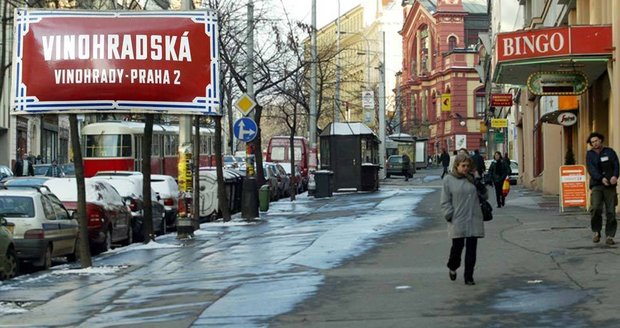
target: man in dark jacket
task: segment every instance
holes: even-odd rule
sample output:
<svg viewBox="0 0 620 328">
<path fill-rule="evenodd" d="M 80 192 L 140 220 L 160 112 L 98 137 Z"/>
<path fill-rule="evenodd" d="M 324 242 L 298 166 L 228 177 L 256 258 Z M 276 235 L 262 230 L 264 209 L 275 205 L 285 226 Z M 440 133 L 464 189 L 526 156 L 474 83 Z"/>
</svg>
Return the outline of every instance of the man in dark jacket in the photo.
<svg viewBox="0 0 620 328">
<path fill-rule="evenodd" d="M 620 167 L 618 158 L 616 153 L 613 149 L 603 146 L 604 136 L 597 132 L 592 132 L 587 141 L 591 148 L 587 151 L 586 158 L 587 169 L 590 176 L 591 202 L 591 207 L 590 211 L 591 219 L 591 228 L 594 234 L 593 239 L 593 243 L 598 243 L 601 237 L 603 204 L 605 208 L 606 218 L 605 230 L 606 238 L 606 244 L 611 245 L 615 244 L 614 238 L 617 228 L 617 224 L 615 212 L 615 207 L 617 204 L 617 193 L 616 189 L 617 185 Z"/>
<path fill-rule="evenodd" d="M 448 169 L 450 162 L 450 157 L 447 152 L 445 148 L 444 149 L 443 147 L 442 152 L 439 158 L 439 162 L 440 162 L 443 168 L 443 172 L 441 176 L 442 179 L 448 173 Z"/>
<path fill-rule="evenodd" d="M 14 175 L 19 177 L 20 176 L 34 176 L 34 169 L 32 161 L 28 160 L 28 156 L 25 154 L 23 154 L 21 159 L 17 160 L 15 164 L 14 171 Z"/>
<path fill-rule="evenodd" d="M 405 181 L 409 181 L 407 180 L 409 179 L 411 174 L 410 172 L 410 168 L 411 162 L 409 157 L 407 154 L 403 154 L 402 159 L 402 172 L 405 178 Z"/>
<path fill-rule="evenodd" d="M 478 149 L 474 149 L 474 155 L 472 156 L 472 160 L 475 166 L 475 168 L 479 178 L 482 178 L 483 174 L 486 169 L 483 157 L 480 154 Z"/>
</svg>

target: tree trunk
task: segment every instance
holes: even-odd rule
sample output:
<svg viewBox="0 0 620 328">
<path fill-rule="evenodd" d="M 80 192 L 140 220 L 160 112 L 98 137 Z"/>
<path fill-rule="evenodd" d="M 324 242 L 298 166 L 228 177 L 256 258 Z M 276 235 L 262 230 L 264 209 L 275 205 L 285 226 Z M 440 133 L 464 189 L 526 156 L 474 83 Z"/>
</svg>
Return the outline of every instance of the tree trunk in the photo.
<svg viewBox="0 0 620 328">
<path fill-rule="evenodd" d="M 142 162 L 143 184 L 143 222 L 142 226 L 143 238 L 145 244 L 153 240 L 154 239 L 153 215 L 151 193 L 151 164 L 152 142 L 153 126 L 154 118 L 153 114 L 145 114 L 145 126 L 142 144 Z"/>
<path fill-rule="evenodd" d="M 222 218 L 226 222 L 231 220 L 231 212 L 229 206 L 228 196 L 226 194 L 226 190 L 223 177 L 223 168 L 222 141 L 222 123 L 221 125 L 222 116 L 214 116 L 215 124 L 215 147 L 216 165 L 216 169 L 218 188 L 217 194 L 218 196 L 218 206 L 221 212 Z"/>
<path fill-rule="evenodd" d="M 87 268 L 92 266 L 92 260 L 89 246 L 88 227 L 88 220 L 86 212 L 86 207 L 85 186 L 83 162 L 79 136 L 77 118 L 76 114 L 70 114 L 69 117 L 72 149 L 74 156 L 73 160 L 75 168 L 75 173 L 77 185 L 77 215 L 79 223 L 79 233 L 78 242 L 80 263 L 82 268 Z"/>
</svg>

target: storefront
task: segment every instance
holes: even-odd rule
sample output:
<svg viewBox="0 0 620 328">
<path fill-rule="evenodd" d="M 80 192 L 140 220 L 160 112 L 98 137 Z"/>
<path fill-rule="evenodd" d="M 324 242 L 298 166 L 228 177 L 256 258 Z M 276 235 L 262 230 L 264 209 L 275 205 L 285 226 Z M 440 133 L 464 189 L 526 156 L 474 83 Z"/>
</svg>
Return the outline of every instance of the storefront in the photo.
<svg viewBox="0 0 620 328">
<path fill-rule="evenodd" d="M 519 148 L 522 181 L 525 186 L 548 193 L 555 194 L 559 192 L 559 167 L 572 159 L 578 163 L 584 163 L 586 148 L 585 139 L 590 132 L 597 131 L 609 136 L 611 104 L 611 88 L 608 68 L 612 53 L 612 29 L 610 25 L 591 25 L 589 26 L 567 26 L 502 33 L 497 35 L 494 63 L 493 80 L 496 84 L 522 85 L 518 103 L 516 123 L 517 131 L 520 137 Z"/>
</svg>

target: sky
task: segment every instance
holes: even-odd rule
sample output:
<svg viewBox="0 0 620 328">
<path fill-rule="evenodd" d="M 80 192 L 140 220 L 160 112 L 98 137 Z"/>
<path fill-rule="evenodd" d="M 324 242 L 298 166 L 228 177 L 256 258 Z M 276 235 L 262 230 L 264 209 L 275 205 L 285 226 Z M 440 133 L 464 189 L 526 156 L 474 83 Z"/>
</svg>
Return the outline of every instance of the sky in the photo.
<svg viewBox="0 0 620 328">
<path fill-rule="evenodd" d="M 353 8 L 362 2 L 362 0 L 317 0 L 317 25 L 319 29 L 337 18 L 338 14 L 338 2 L 340 2 L 340 13 L 344 13 Z M 311 10 L 312 0 L 273 0 L 276 1 L 281 1 L 284 5 L 289 13 L 296 19 L 309 23 L 311 22 Z M 516 22 L 518 24 L 522 22 L 517 22 L 517 17 L 515 14 L 518 10 L 518 0 L 499 0 L 496 4 L 500 4 L 502 12 L 502 30 L 506 31 L 513 30 Z"/>
</svg>

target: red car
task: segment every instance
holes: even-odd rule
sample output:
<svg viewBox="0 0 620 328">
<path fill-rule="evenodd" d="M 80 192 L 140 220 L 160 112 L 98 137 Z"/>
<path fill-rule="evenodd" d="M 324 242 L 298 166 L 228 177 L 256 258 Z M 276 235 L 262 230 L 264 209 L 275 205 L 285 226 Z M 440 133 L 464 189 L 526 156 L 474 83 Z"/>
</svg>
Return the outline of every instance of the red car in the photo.
<svg viewBox="0 0 620 328">
<path fill-rule="evenodd" d="M 133 241 L 133 234 L 131 222 L 131 212 L 120 195 L 113 186 L 106 182 L 87 179 L 85 180 L 86 190 L 86 208 L 88 223 L 89 240 L 92 248 L 97 252 L 104 252 L 112 248 L 112 245 L 118 243 L 125 245 L 130 245 Z M 44 184 L 61 200 L 63 204 L 68 210 L 76 215 L 77 207 L 77 186 L 75 178 L 57 178 L 47 180 Z"/>
</svg>

